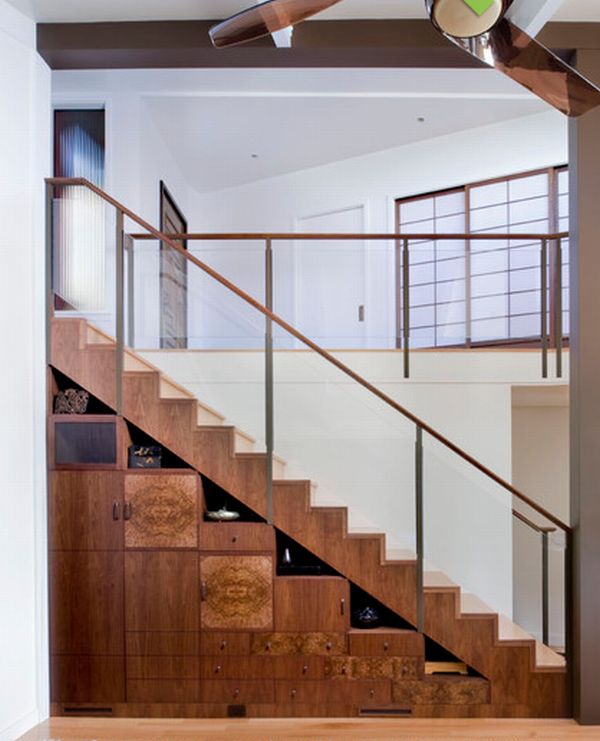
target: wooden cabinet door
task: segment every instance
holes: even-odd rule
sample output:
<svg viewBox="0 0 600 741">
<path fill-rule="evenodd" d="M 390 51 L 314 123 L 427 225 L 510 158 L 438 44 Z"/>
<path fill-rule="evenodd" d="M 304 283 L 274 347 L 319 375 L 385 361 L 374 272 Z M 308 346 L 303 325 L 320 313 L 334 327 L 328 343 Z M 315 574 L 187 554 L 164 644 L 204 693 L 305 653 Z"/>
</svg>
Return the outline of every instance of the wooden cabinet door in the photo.
<svg viewBox="0 0 600 741">
<path fill-rule="evenodd" d="M 273 625 L 273 557 L 264 555 L 215 556 L 202 555 L 200 559 L 202 604 L 201 611 L 202 628 L 209 630 L 271 630 Z"/>
<path fill-rule="evenodd" d="M 198 556 L 196 552 L 186 551 L 125 551 L 125 610 L 127 631 L 197 631 L 199 627 L 199 597 Z"/>
<path fill-rule="evenodd" d="M 200 479 L 199 474 L 192 472 L 185 474 L 149 470 L 138 473 L 129 473 L 125 475 L 125 547 L 130 548 L 197 548 L 198 540 L 199 501 Z"/>
<path fill-rule="evenodd" d="M 124 655 L 123 598 L 123 552 L 85 552 L 63 551 L 52 553 L 50 559 L 50 601 L 51 653 L 56 654 L 89 655 Z"/>
<path fill-rule="evenodd" d="M 51 471 L 49 475 L 49 533 L 50 549 L 60 551 L 121 550 L 123 546 L 123 474 L 117 471 L 79 470 L 75 471 Z"/>
<path fill-rule="evenodd" d="M 274 593 L 275 631 L 322 632 L 345 632 L 349 626 L 349 584 L 347 580 L 339 577 L 279 577 L 275 579 Z"/>
</svg>

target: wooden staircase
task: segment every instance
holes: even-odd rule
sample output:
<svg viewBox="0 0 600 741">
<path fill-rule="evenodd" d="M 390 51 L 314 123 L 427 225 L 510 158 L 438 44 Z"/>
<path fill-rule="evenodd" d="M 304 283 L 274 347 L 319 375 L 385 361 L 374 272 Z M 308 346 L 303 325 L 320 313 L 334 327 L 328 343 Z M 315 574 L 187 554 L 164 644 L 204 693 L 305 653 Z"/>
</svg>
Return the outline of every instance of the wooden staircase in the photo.
<svg viewBox="0 0 600 741">
<path fill-rule="evenodd" d="M 567 714 L 565 660 L 469 594 L 465 595 L 442 573 L 425 574 L 425 634 L 491 681 L 491 703 L 484 705 L 430 705 L 428 714 L 441 716 L 518 717 L 561 717 Z M 123 386 L 123 416 L 201 473 L 262 516 L 266 516 L 266 460 L 264 454 L 252 452 L 253 439 L 237 428 L 224 425 L 224 418 L 130 350 L 126 350 Z M 276 459 L 274 489 L 274 525 L 410 623 L 416 622 L 416 565 L 414 560 L 388 560 L 384 534 L 349 534 L 346 507 L 314 507 L 311 502 L 311 481 L 283 479 L 285 463 Z M 108 405 L 115 409 L 115 342 L 82 319 L 62 318 L 52 320 L 51 365 Z"/>
</svg>

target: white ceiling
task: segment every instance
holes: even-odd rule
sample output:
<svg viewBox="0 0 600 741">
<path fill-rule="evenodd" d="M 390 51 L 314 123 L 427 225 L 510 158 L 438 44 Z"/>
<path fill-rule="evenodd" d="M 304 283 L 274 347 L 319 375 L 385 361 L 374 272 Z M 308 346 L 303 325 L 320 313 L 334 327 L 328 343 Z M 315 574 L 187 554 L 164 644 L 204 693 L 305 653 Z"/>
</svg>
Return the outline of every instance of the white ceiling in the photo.
<svg viewBox="0 0 600 741">
<path fill-rule="evenodd" d="M 207 19 L 223 18 L 252 4 L 252 0 L 8 0 L 11 4 L 39 21 L 54 22 L 149 20 Z M 424 0 L 345 0 L 322 14 L 322 18 L 425 18 Z M 564 4 L 555 17 L 559 20 L 580 21 L 600 21 L 600 0 L 564 0 Z"/>
<path fill-rule="evenodd" d="M 487 124 L 549 110 L 548 106 L 496 70 L 396 70 L 390 69 L 320 70 L 292 69 L 188 70 L 138 70 L 58 71 L 53 73 L 53 96 L 56 106 L 116 100 L 139 101 L 143 109 L 140 118 L 144 126 L 153 123 L 187 180 L 200 191 L 219 189 L 380 151 L 415 142 Z"/>
</svg>

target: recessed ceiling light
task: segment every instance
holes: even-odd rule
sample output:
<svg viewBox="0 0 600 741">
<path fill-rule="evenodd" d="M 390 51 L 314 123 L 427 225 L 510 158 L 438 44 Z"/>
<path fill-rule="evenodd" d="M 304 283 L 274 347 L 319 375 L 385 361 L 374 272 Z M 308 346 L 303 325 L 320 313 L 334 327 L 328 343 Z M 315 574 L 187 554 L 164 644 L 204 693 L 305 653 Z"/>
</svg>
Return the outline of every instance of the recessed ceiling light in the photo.
<svg viewBox="0 0 600 741">
<path fill-rule="evenodd" d="M 423 117 L 418 117 L 417 120 L 418 122 L 423 123 L 425 122 L 425 118 Z"/>
<path fill-rule="evenodd" d="M 256 159 L 260 156 L 259 155 L 255 153 L 252 153 L 251 156 L 251 158 Z"/>
</svg>

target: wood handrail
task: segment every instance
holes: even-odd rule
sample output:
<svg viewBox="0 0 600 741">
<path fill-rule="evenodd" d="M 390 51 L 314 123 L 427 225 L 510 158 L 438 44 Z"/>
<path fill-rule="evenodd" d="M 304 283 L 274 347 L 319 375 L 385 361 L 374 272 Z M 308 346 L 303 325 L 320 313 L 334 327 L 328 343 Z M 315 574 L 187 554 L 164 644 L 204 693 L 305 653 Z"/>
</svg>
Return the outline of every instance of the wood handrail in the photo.
<svg viewBox="0 0 600 741">
<path fill-rule="evenodd" d="M 394 409 L 443 445 L 556 526 L 568 533 L 572 532 L 571 527 L 521 492 L 512 485 L 418 417 L 304 335 L 216 271 L 191 254 L 171 239 L 170 235 L 163 234 L 125 206 L 85 178 L 47 178 L 46 183 L 57 187 L 66 186 L 82 186 L 87 188 L 139 225 L 157 240 L 171 247 L 222 285 L 312 350 L 353 380 Z"/>
<path fill-rule="evenodd" d="M 436 240 L 440 241 L 457 240 L 469 241 L 480 240 L 486 241 L 499 240 L 511 240 L 550 241 L 568 238 L 569 232 L 557 233 L 481 233 L 454 233 L 450 234 L 416 233 L 407 234 L 399 233 L 392 234 L 378 233 L 170 233 L 169 237 L 176 240 L 187 241 L 264 241 L 268 239 L 272 241 L 312 241 L 316 240 L 345 241 L 355 240 L 368 241 L 401 241 L 405 240 L 414 241 Z M 155 235 L 146 233 L 135 233 L 128 235 L 135 240 L 156 240 Z"/>
<path fill-rule="evenodd" d="M 517 510 L 513 508 L 512 513 L 514 517 L 515 517 L 535 531 L 542 534 L 548 534 L 554 532 L 558 529 L 554 527 L 547 527 L 541 526 L 535 523 Z"/>
</svg>

